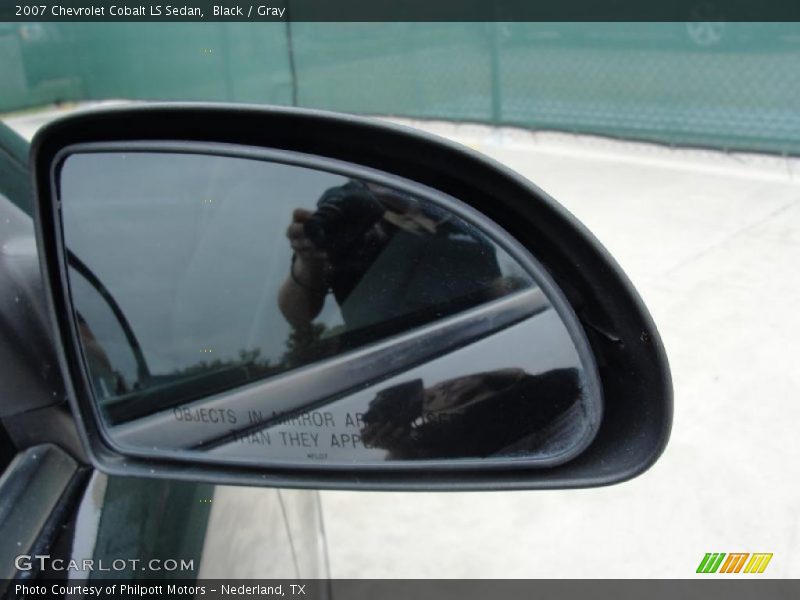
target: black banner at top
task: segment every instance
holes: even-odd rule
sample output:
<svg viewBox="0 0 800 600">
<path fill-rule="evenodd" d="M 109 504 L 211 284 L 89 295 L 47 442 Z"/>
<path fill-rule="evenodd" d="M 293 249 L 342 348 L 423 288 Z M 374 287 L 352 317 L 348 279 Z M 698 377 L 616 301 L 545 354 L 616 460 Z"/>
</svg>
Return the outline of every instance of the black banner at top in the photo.
<svg viewBox="0 0 800 600">
<path fill-rule="evenodd" d="M 143 21 L 210 21 L 268 22 L 281 21 L 329 22 L 425 22 L 606 21 L 695 22 L 734 21 L 800 21 L 800 1 L 796 0 L 151 0 L 0 0 L 0 21 L 79 21 L 84 22 Z"/>
</svg>

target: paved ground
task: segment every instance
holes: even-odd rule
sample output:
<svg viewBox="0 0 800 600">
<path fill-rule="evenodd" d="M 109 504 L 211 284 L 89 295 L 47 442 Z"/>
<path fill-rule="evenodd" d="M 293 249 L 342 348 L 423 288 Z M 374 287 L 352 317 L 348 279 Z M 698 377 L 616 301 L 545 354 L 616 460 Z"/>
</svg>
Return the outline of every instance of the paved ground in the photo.
<svg viewBox="0 0 800 600">
<path fill-rule="evenodd" d="M 428 124 L 425 128 L 476 148 L 523 173 L 565 205 L 609 248 L 634 282 L 650 308 L 664 338 L 673 371 L 676 409 L 672 438 L 664 456 L 649 472 L 631 482 L 608 488 L 584 491 L 438 494 L 325 492 L 322 496 L 334 577 L 690 577 L 705 552 L 763 551 L 775 553 L 766 575 L 800 577 L 800 398 L 800 341 L 800 162 L 754 156 L 735 156 L 553 134 L 490 131 L 481 127 Z"/>
<path fill-rule="evenodd" d="M 531 134 L 469 126 L 417 124 L 480 150 L 520 171 L 568 207 L 614 254 L 639 289 L 662 332 L 673 370 L 676 406 L 673 436 L 665 454 L 652 470 L 635 480 L 610 488 L 561 492 L 475 493 L 363 493 L 326 492 L 322 494 L 333 577 L 690 577 L 706 551 L 775 553 L 765 576 L 800 577 L 800 405 L 798 401 L 800 344 L 800 161 L 684 150 L 554 134 Z M 32 131 L 42 120 L 23 116 L 14 126 Z"/>
</svg>

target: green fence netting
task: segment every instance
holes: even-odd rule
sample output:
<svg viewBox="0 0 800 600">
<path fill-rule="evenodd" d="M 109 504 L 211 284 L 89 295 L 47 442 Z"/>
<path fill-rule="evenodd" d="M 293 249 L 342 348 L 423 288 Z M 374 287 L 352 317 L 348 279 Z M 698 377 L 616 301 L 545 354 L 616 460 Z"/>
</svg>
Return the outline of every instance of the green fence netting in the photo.
<svg viewBox="0 0 800 600">
<path fill-rule="evenodd" d="M 442 119 L 590 133 L 682 145 L 800 154 L 800 24 L 792 23 L 257 23 L 0 24 L 0 111 L 64 100 L 115 98 L 217 100 L 296 105 L 357 113 Z"/>
</svg>

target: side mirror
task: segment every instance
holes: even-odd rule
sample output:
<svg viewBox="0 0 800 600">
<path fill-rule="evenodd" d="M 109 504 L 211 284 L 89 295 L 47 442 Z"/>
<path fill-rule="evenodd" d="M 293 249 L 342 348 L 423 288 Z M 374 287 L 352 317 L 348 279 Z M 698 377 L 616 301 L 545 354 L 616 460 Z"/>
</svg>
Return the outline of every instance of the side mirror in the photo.
<svg viewBox="0 0 800 600">
<path fill-rule="evenodd" d="M 406 129 L 356 117 L 293 109 L 211 105 L 149 105 L 84 113 L 53 122 L 33 142 L 38 240 L 55 333 L 72 406 L 88 454 L 97 467 L 109 473 L 256 485 L 357 489 L 521 489 L 596 486 L 631 478 L 653 464 L 666 444 L 671 423 L 672 395 L 668 363 L 656 328 L 634 289 L 602 246 L 558 204 L 521 177 L 467 149 Z"/>
</svg>

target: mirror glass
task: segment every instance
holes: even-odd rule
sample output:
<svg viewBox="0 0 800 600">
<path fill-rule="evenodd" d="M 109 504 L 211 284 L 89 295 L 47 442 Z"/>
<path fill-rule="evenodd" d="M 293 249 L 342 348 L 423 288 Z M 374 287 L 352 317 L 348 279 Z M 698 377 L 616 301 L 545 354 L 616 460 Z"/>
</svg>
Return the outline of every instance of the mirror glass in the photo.
<svg viewBox="0 0 800 600">
<path fill-rule="evenodd" d="M 57 170 L 63 245 L 75 333 L 89 390 L 101 413 L 107 437 L 120 449 L 157 454 L 200 453 L 213 460 L 270 465 L 437 464 L 472 464 L 477 460 L 522 460 L 544 465 L 567 461 L 590 442 L 599 424 L 601 400 L 595 366 L 574 316 L 537 263 L 499 228 L 456 199 L 390 175 L 319 158 L 274 151 L 201 145 L 122 147 L 107 144 L 71 149 Z"/>
</svg>

